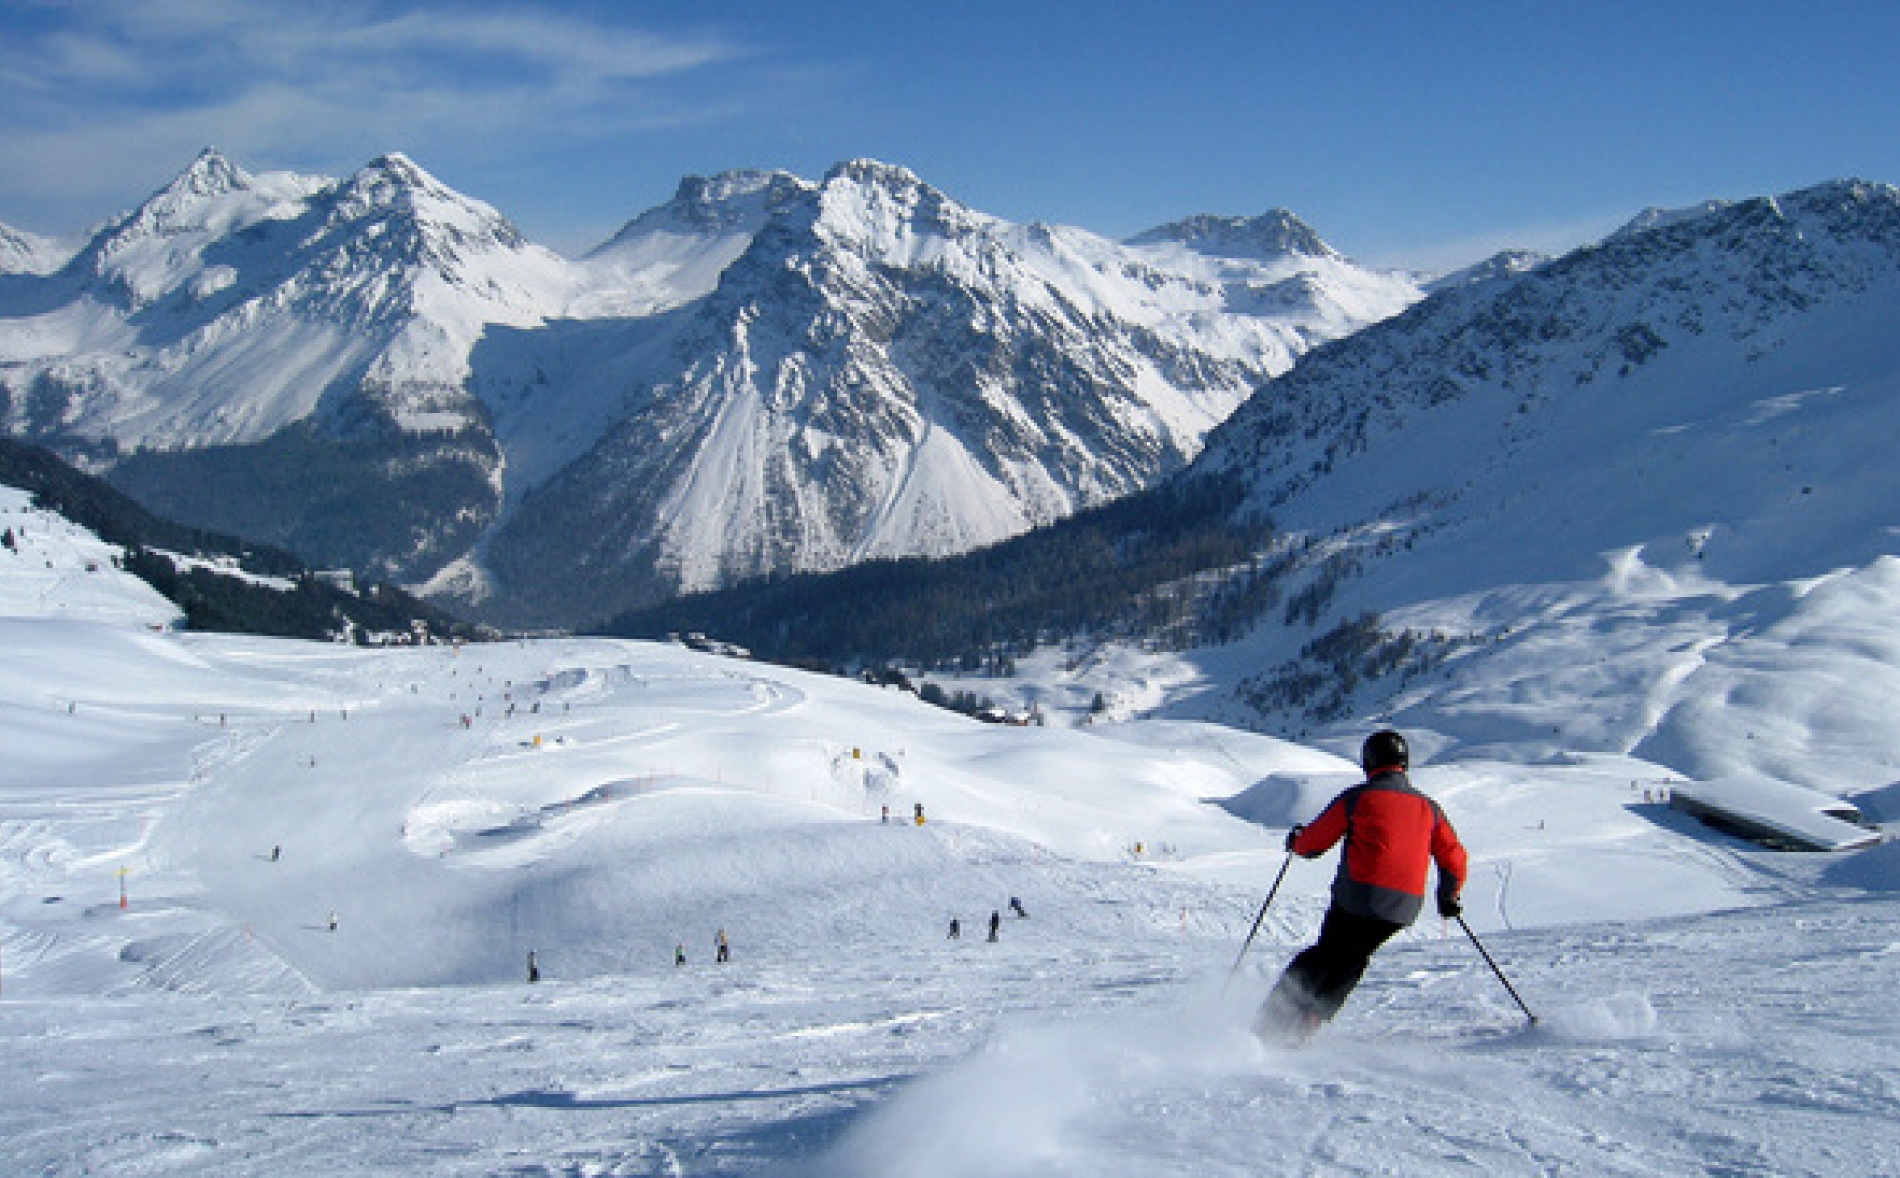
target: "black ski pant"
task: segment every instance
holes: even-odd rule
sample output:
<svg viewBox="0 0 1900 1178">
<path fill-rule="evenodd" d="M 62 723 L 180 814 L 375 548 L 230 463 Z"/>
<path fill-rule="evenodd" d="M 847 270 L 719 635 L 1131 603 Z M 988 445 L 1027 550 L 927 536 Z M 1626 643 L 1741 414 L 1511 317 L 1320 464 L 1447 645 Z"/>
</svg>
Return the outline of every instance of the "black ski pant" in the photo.
<svg viewBox="0 0 1900 1178">
<path fill-rule="evenodd" d="M 1350 913 L 1334 907 L 1325 916 L 1317 942 L 1295 957 L 1276 986 L 1269 1004 L 1310 1014 L 1322 1021 L 1331 1021 L 1362 978 L 1375 951 L 1406 926 L 1388 921 Z"/>
</svg>

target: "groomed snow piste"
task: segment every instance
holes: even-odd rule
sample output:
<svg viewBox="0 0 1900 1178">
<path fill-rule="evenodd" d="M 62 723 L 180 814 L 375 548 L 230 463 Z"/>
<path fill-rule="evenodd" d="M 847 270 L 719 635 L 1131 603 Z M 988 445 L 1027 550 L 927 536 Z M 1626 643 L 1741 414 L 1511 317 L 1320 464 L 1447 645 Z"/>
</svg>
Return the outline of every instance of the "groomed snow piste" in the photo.
<svg viewBox="0 0 1900 1178">
<path fill-rule="evenodd" d="M 1342 1017 L 1302 1053 L 1266 1051 L 1245 1028 L 1266 986 L 1316 927 L 1334 862 L 1296 863 L 1232 986 L 1225 979 L 1282 856 L 1281 836 L 1354 776 L 1335 754 L 1205 723 L 1011 729 L 978 725 L 894 691 L 655 645 L 568 640 L 379 651 L 162 631 L 169 611 L 112 568 L 109 550 L 4 492 L 0 522 L 21 537 L 0 559 L 0 1134 L 8 1172 L 59 1174 L 1251 1175 L 1256 1174 L 1889 1174 L 1900 1172 L 1899 861 L 1891 845 L 1852 855 L 1777 855 L 1713 834 L 1665 808 L 1666 767 L 1607 754 L 1423 764 L 1418 774 L 1473 849 L 1468 920 L 1541 1020 L 1533 1030 L 1468 940 L 1430 917 L 1382 953 Z M 712 961 L 723 928 L 733 960 Z"/>
</svg>

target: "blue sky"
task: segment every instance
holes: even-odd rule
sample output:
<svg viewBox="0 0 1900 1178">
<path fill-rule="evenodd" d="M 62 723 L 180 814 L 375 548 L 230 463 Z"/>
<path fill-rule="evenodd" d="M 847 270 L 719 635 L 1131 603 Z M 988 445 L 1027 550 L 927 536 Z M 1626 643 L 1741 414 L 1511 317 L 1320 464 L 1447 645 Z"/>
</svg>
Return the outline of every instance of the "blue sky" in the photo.
<svg viewBox="0 0 1900 1178">
<path fill-rule="evenodd" d="M 1374 262 L 1444 268 L 1513 244 L 1554 251 L 1599 236 L 1643 207 L 1772 193 L 1843 175 L 1900 183 L 1900 4 L 1686 0 L 1328 2 L 992 2 L 910 5 L 897 0 L 585 0 L 569 3 L 367 3 L 331 0 L 11 0 L 0 6 L 0 223 L 67 235 L 132 206 L 213 144 L 247 168 L 346 175 L 383 151 L 404 151 L 454 188 L 495 205 L 537 241 L 576 254 L 671 194 L 682 174 L 776 166 L 816 179 L 837 160 L 866 156 L 904 165 L 966 205 L 1013 220 L 1067 223 L 1119 238 L 1193 213 L 1252 214 L 1287 206 L 1344 252 Z"/>
</svg>

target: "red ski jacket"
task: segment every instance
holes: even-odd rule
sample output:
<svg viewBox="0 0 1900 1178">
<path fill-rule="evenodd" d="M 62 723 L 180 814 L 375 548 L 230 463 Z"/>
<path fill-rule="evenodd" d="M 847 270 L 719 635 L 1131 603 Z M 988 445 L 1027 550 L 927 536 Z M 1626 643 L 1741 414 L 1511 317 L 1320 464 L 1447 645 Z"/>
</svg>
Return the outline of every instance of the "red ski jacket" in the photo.
<svg viewBox="0 0 1900 1178">
<path fill-rule="evenodd" d="M 1467 855 L 1454 830 L 1437 803 L 1416 790 L 1402 769 L 1374 769 L 1366 781 L 1343 792 L 1289 844 L 1292 851 L 1308 859 L 1322 856 L 1344 837 L 1345 845 L 1331 895 L 1334 906 L 1354 914 L 1409 926 L 1422 910 L 1429 864 L 1437 863 L 1439 897 L 1456 899 L 1466 880 Z"/>
</svg>

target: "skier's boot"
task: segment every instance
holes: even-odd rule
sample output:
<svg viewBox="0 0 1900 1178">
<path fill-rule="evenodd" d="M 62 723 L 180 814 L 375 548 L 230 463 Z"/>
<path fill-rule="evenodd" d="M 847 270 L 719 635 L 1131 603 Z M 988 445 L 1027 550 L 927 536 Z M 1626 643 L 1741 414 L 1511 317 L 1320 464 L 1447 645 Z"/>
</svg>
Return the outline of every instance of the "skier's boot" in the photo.
<svg viewBox="0 0 1900 1178">
<path fill-rule="evenodd" d="M 1317 1032 L 1323 1020 L 1305 999 L 1298 987 L 1283 978 L 1259 1009 L 1253 1025 L 1254 1032 L 1268 1047 L 1286 1049 L 1304 1047 Z"/>
</svg>

